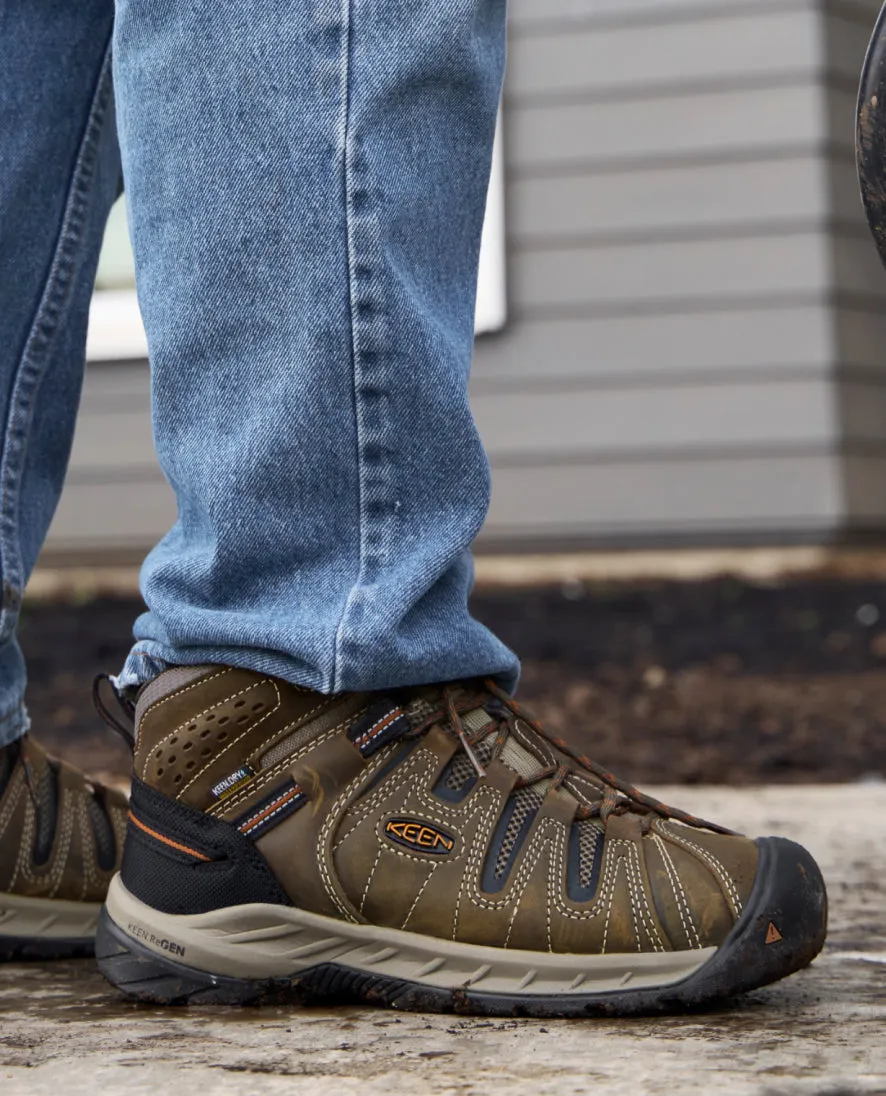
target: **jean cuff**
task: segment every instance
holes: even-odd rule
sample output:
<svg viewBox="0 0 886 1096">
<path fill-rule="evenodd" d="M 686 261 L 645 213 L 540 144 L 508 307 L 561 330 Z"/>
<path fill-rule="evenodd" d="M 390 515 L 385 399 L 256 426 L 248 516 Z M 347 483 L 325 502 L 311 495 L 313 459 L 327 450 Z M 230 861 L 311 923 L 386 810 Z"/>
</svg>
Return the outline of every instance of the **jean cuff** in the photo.
<svg viewBox="0 0 886 1096">
<path fill-rule="evenodd" d="M 172 664 L 162 659 L 155 657 L 137 649 L 132 649 L 119 675 L 111 679 L 117 690 L 121 692 L 125 690 L 136 689 L 149 682 L 168 669 Z"/>
</svg>

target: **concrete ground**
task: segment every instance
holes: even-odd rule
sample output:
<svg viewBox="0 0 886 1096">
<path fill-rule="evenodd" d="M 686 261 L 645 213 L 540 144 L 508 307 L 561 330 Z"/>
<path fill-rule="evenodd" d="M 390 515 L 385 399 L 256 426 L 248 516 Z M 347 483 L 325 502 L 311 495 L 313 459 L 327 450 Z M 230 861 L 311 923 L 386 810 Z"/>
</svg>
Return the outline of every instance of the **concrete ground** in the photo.
<svg viewBox="0 0 886 1096">
<path fill-rule="evenodd" d="M 810 970 L 711 1013 L 628 1021 L 506 1022 L 396 1013 L 364 1008 L 164 1011 L 125 1003 L 105 985 L 89 963 L 0 966 L 0 1094 L 128 1094 L 176 1092 L 271 1094 L 463 1094 L 467 1096 L 548 1096 L 577 1093 L 690 1094 L 759 1094 L 763 1096 L 886 1094 L 886 783 L 818 788 L 769 788 L 757 791 L 707 788 L 663 790 L 666 799 L 745 831 L 776 833 L 803 841 L 819 859 L 830 885 L 831 933 L 828 948 Z"/>
</svg>

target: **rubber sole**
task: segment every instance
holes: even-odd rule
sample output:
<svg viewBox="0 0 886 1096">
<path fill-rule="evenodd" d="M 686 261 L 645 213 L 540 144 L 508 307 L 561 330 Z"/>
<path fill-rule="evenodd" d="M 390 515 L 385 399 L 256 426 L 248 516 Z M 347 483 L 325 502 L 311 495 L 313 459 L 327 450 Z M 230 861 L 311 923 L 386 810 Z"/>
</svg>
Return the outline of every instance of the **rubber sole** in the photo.
<svg viewBox="0 0 886 1096">
<path fill-rule="evenodd" d="M 99 904 L 29 897 L 0 893 L 0 961 L 41 960 L 89 957 L 94 954 L 95 933 L 100 910 Z"/>
<path fill-rule="evenodd" d="M 489 992 L 474 984 L 490 977 L 488 963 L 457 985 L 431 985 L 440 964 L 421 977 L 398 977 L 369 968 L 387 959 L 392 948 L 376 947 L 377 955 L 366 955 L 367 947 L 339 947 L 337 960 L 311 963 L 302 956 L 297 972 L 292 963 L 278 976 L 250 978 L 198 969 L 172 957 L 188 955 L 188 948 L 167 936 L 158 939 L 134 922 L 122 927 L 105 907 L 100 915 L 96 945 L 99 969 L 112 984 L 133 998 L 162 1004 L 261 1004 L 295 1000 L 308 1003 L 355 1002 L 387 1005 L 401 1009 L 497 1016 L 530 1016 L 542 1018 L 603 1015 L 624 1016 L 698 1008 L 774 982 L 808 965 L 820 951 L 826 935 L 827 907 L 825 886 L 817 865 L 803 847 L 776 837 L 759 841 L 760 857 L 755 884 L 744 912 L 726 941 L 712 953 L 695 953 L 699 963 L 690 975 L 669 980 L 666 971 L 659 975 L 664 984 L 630 987 L 631 975 L 622 977 L 625 987 L 587 990 L 580 984 L 558 992 L 540 992 L 532 978 L 510 992 Z M 637 956 L 573 957 L 536 955 L 536 967 L 573 960 L 579 965 L 601 958 L 611 964 L 636 964 Z M 340 943 L 341 923 L 324 918 L 331 934 L 315 948 Z M 430 940 L 440 950 L 470 953 L 472 946 Z M 500 954 L 502 967 L 514 962 L 517 954 L 506 949 L 477 949 Z M 252 930 L 251 938 L 272 938 L 272 928 Z"/>
</svg>

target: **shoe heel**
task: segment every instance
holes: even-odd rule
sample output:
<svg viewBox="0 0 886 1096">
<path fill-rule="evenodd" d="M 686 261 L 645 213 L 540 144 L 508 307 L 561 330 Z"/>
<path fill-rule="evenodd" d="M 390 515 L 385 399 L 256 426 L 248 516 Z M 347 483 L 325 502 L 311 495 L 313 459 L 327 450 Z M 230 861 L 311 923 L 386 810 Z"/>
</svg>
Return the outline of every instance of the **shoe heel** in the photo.
<svg viewBox="0 0 886 1096">
<path fill-rule="evenodd" d="M 156 955 L 130 936 L 113 921 L 106 907 L 100 912 L 95 943 L 95 955 L 100 972 L 116 988 L 137 1000 L 168 1005 L 207 1004 L 250 1004 L 262 998 L 266 988 L 263 983 L 214 975 L 196 970 L 174 960 Z"/>
</svg>

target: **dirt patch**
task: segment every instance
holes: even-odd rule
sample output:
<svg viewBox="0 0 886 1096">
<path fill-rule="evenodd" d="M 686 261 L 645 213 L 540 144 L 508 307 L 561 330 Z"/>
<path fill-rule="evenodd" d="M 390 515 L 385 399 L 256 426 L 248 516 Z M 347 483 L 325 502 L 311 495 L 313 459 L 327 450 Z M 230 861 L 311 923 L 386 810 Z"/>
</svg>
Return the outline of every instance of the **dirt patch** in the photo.
<svg viewBox="0 0 886 1096">
<path fill-rule="evenodd" d="M 478 592 L 473 611 L 525 658 L 519 698 L 555 730 L 636 782 L 725 783 L 849 781 L 886 777 L 886 582 L 817 580 L 765 586 L 723 578 L 704 582 L 568 583 L 556 588 Z M 95 672 L 116 670 L 126 655 L 133 620 L 143 607 L 135 600 L 101 598 L 81 604 L 26 603 L 20 632 L 30 669 L 29 703 L 36 728 L 51 748 L 97 772 L 125 772 L 126 751 L 92 714 L 88 689 Z"/>
</svg>

